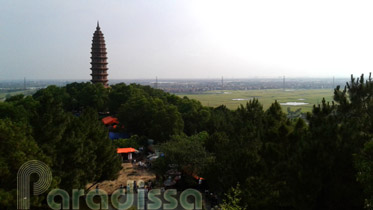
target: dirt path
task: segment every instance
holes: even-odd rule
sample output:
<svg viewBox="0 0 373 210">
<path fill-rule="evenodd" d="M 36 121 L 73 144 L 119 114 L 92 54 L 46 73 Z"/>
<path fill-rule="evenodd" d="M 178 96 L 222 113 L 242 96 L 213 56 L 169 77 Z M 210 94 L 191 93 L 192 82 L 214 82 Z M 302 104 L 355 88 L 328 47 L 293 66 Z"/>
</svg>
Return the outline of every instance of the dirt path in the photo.
<svg viewBox="0 0 373 210">
<path fill-rule="evenodd" d="M 144 169 L 139 169 L 135 166 L 134 166 L 130 163 L 122 163 L 122 168 L 117 179 L 112 181 L 106 181 L 99 183 L 98 184 L 100 189 L 106 191 L 109 195 L 117 189 L 119 189 L 121 184 L 125 187 L 127 186 L 127 182 L 128 180 L 132 181 L 136 181 L 138 183 L 140 179 L 146 183 L 150 180 L 155 180 L 155 174 L 152 173 Z M 91 183 L 86 186 L 86 188 L 90 187 L 92 188 L 90 189 L 95 189 L 97 185 L 91 186 L 93 184 Z"/>
</svg>

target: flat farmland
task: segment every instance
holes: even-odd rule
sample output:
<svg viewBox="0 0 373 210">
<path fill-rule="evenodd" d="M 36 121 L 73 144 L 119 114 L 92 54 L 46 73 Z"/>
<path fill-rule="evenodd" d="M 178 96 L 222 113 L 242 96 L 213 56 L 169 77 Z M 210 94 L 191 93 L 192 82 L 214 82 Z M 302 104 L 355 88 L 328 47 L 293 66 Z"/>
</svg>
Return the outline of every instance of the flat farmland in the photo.
<svg viewBox="0 0 373 210">
<path fill-rule="evenodd" d="M 326 101 L 332 101 L 333 97 L 333 89 L 298 89 L 294 90 L 290 89 L 285 91 L 281 89 L 264 89 L 262 90 L 227 90 L 211 91 L 203 92 L 196 94 L 176 94 L 181 97 L 186 96 L 191 99 L 195 99 L 199 101 L 206 106 L 216 107 L 222 105 L 224 105 L 231 109 L 235 109 L 241 104 L 245 105 L 249 100 L 256 98 L 263 106 L 265 110 L 276 100 L 280 103 L 286 113 L 287 107 L 290 107 L 292 111 L 301 108 L 303 112 L 307 112 L 311 111 L 314 104 L 322 103 L 321 102 L 324 97 Z"/>
<path fill-rule="evenodd" d="M 12 96 L 20 94 L 23 94 L 27 96 L 27 95 L 31 95 L 35 93 L 37 91 L 35 90 L 16 90 L 14 91 L 7 92 L 3 91 L 0 91 L 0 101 L 4 101 L 5 100 L 7 95 Z"/>
</svg>

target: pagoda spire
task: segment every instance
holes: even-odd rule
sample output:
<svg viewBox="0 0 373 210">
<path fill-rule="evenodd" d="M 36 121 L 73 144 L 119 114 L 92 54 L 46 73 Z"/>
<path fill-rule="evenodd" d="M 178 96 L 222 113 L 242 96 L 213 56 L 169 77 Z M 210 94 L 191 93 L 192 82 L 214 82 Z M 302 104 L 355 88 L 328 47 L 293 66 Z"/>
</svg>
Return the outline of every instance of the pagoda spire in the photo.
<svg viewBox="0 0 373 210">
<path fill-rule="evenodd" d="M 92 78 L 91 82 L 94 83 L 101 83 L 106 87 L 108 86 L 107 81 L 108 83 L 107 75 L 108 77 L 107 69 L 108 71 L 107 64 L 108 64 L 107 59 L 107 55 L 105 42 L 103 33 L 101 31 L 99 26 L 99 22 L 97 20 L 97 25 L 96 30 L 93 35 L 92 45 L 91 52 L 91 68 L 92 72 L 91 74 Z"/>
</svg>

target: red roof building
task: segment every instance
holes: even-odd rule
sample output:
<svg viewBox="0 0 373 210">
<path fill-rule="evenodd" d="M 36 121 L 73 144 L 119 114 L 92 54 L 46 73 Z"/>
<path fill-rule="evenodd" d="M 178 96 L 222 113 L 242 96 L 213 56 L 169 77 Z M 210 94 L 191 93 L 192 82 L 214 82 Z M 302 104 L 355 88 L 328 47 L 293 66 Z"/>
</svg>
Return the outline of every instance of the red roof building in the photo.
<svg viewBox="0 0 373 210">
<path fill-rule="evenodd" d="M 119 124 L 119 123 L 118 119 L 110 116 L 103 118 L 102 121 L 105 125 Z"/>
<path fill-rule="evenodd" d="M 137 152 L 137 150 L 133 148 L 117 148 L 117 153 L 121 155 L 122 161 L 122 163 L 124 159 L 131 160 L 132 160 L 132 153 Z M 123 154 L 127 154 L 127 157 L 123 155 Z"/>
<path fill-rule="evenodd" d="M 132 153 L 138 151 L 136 149 L 132 148 L 117 148 L 117 152 L 118 154 L 127 153 Z"/>
</svg>

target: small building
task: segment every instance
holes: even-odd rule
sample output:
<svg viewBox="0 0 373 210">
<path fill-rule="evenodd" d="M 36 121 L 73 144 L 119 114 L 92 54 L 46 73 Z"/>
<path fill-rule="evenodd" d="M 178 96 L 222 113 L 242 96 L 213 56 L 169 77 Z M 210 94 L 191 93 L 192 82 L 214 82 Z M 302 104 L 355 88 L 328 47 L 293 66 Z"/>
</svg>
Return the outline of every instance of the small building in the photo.
<svg viewBox="0 0 373 210">
<path fill-rule="evenodd" d="M 117 148 L 117 153 L 121 155 L 122 161 L 127 160 L 131 161 L 133 156 L 133 153 L 137 153 L 138 151 L 136 149 L 129 147 L 131 148 Z"/>
<path fill-rule="evenodd" d="M 118 125 L 119 123 L 118 119 L 114 117 L 108 116 L 109 117 L 102 118 L 102 122 L 107 126 Z"/>
<path fill-rule="evenodd" d="M 119 131 L 116 129 L 119 124 L 119 122 L 117 118 L 110 116 L 108 116 L 101 119 L 102 123 L 109 129 L 109 137 L 111 140 L 120 139 L 125 139 L 130 138 L 130 136 L 129 134 L 122 131 Z M 123 124 L 120 129 L 122 129 L 124 128 Z"/>
</svg>

